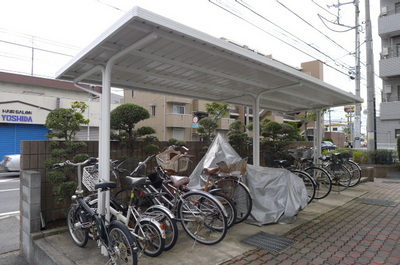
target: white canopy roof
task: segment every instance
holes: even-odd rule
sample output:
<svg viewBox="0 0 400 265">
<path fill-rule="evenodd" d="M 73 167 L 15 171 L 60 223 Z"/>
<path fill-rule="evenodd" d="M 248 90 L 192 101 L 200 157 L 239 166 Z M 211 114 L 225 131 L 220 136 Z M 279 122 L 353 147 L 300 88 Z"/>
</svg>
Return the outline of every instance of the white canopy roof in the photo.
<svg viewBox="0 0 400 265">
<path fill-rule="evenodd" d="M 313 77 L 247 49 L 243 48 L 221 39 L 216 38 L 150 12 L 141 8 L 135 7 L 60 70 L 57 74 L 57 78 L 67 80 L 74 80 L 97 65 L 105 65 L 114 55 L 136 43 L 136 47 L 129 52 L 114 61 L 114 65 L 111 73 L 111 86 L 129 89 L 138 89 L 240 105 L 253 106 L 253 99 L 250 95 L 256 96 L 261 94 L 259 105 L 262 109 L 285 111 L 290 112 L 346 105 L 362 102 L 362 99 Z M 98 72 L 79 80 L 86 83 L 102 84 L 102 75 Z"/>
<path fill-rule="evenodd" d="M 109 113 L 109 92 L 111 87 L 143 90 L 233 104 L 250 106 L 254 108 L 254 121 L 258 120 L 259 108 L 290 112 L 331 107 L 363 102 L 361 98 L 299 71 L 254 52 L 196 30 L 138 7 L 135 7 L 74 58 L 56 74 L 58 79 L 101 85 L 103 86 L 102 103 L 102 125 L 100 132 L 100 163 L 104 172 L 109 172 Z M 259 163 L 258 152 L 259 148 L 258 125 L 255 121 L 254 132 L 254 165 Z"/>
</svg>

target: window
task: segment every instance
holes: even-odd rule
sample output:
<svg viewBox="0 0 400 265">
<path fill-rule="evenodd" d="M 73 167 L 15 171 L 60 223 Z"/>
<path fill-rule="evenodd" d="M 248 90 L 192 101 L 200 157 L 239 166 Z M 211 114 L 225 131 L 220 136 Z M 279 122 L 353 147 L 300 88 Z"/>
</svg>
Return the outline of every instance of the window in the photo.
<svg viewBox="0 0 400 265">
<path fill-rule="evenodd" d="M 185 106 L 179 105 L 174 105 L 173 108 L 173 113 L 178 114 L 185 114 Z"/>
<path fill-rule="evenodd" d="M 395 138 L 399 138 L 400 136 L 400 129 L 395 129 Z"/>
<path fill-rule="evenodd" d="M 400 13 L 400 2 L 396 2 L 398 3 L 395 3 L 395 13 Z"/>
<path fill-rule="evenodd" d="M 172 138 L 179 140 L 186 140 L 184 139 L 185 131 L 185 130 L 181 128 L 174 128 L 173 131 Z"/>
<path fill-rule="evenodd" d="M 397 86 L 397 101 L 400 101 L 400 86 Z"/>
<path fill-rule="evenodd" d="M 156 116 L 156 107 L 157 106 L 153 105 L 151 107 L 151 116 L 154 117 Z"/>
<path fill-rule="evenodd" d="M 131 96 L 133 99 L 136 95 L 135 90 L 132 90 L 131 92 Z"/>
<path fill-rule="evenodd" d="M 332 130 L 334 131 L 338 131 L 338 128 L 337 127 L 333 127 Z"/>
</svg>

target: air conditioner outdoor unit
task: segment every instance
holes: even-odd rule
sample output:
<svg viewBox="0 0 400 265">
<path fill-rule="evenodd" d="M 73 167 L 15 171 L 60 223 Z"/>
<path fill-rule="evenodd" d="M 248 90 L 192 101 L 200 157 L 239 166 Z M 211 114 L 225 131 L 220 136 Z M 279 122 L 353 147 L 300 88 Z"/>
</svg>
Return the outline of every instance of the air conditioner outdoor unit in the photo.
<svg viewBox="0 0 400 265">
<path fill-rule="evenodd" d="M 384 56 L 388 56 L 389 54 L 389 47 L 383 47 L 382 50 L 382 55 Z"/>
<path fill-rule="evenodd" d="M 393 86 L 389 85 L 384 85 L 384 92 L 387 94 L 391 93 L 391 87 Z"/>
<path fill-rule="evenodd" d="M 387 15 L 387 6 L 381 6 L 381 16 L 383 16 Z"/>
</svg>

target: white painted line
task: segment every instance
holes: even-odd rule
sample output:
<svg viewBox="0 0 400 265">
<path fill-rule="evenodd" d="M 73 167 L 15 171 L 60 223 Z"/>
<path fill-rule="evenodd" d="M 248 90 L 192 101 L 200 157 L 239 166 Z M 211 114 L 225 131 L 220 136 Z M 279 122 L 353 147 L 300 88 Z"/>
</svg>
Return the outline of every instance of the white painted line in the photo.
<svg viewBox="0 0 400 265">
<path fill-rule="evenodd" d="M 17 211 L 12 212 L 0 213 L 0 219 L 2 219 L 12 216 L 17 215 L 21 212 Z"/>
<path fill-rule="evenodd" d="M 4 192 L 13 191 L 17 191 L 21 190 L 18 188 L 14 188 L 16 189 L 12 189 L 0 190 L 0 192 Z"/>
</svg>

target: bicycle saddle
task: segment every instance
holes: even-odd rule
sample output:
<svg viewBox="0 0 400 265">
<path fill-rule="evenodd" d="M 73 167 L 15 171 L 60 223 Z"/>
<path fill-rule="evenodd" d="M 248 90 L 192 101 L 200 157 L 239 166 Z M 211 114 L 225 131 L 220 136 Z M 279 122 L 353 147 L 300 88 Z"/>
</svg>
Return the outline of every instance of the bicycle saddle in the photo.
<svg viewBox="0 0 400 265">
<path fill-rule="evenodd" d="M 174 186 L 178 188 L 182 185 L 184 185 L 188 184 L 190 180 L 189 177 L 185 176 L 183 176 L 171 175 L 170 178 Z"/>
</svg>

